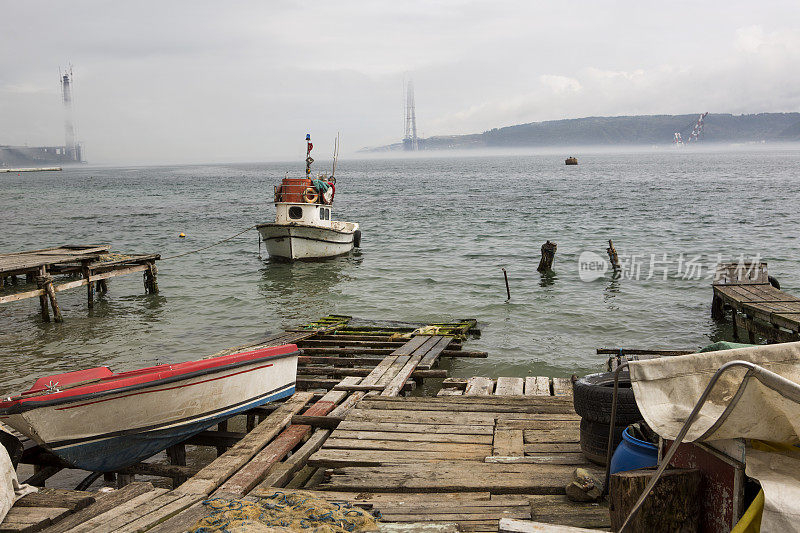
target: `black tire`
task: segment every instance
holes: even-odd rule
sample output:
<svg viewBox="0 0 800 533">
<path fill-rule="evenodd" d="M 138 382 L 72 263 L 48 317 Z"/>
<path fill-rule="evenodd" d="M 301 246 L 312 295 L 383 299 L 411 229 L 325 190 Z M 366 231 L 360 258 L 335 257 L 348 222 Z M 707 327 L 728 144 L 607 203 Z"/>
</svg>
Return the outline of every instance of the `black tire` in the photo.
<svg viewBox="0 0 800 533">
<path fill-rule="evenodd" d="M 606 465 L 609 426 L 607 424 L 603 424 L 582 419 L 580 423 L 580 445 L 583 455 L 590 461 L 599 465 Z M 615 436 L 613 444 L 613 450 L 621 441 L 623 432 L 626 426 L 615 427 Z"/>
<path fill-rule="evenodd" d="M 355 231 L 354 236 L 354 247 L 359 248 L 360 248 L 361 240 L 361 231 L 360 229 Z"/>
<path fill-rule="evenodd" d="M 588 375 L 573 382 L 573 399 L 575 412 L 586 420 L 606 424 L 610 424 L 613 395 L 614 373 L 598 373 Z M 620 372 L 616 419 L 616 425 L 623 428 L 632 423 L 643 419 L 636 404 L 628 373 Z"/>
</svg>

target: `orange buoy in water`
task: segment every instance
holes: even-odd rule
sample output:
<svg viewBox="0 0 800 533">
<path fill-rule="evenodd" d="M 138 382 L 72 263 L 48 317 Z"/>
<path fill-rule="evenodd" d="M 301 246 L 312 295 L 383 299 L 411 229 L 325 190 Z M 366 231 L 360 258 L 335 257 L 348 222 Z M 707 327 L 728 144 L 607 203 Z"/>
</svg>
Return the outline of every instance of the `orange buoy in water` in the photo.
<svg viewBox="0 0 800 533">
<path fill-rule="evenodd" d="M 184 238 L 187 236 L 183 233 L 180 233 L 179 236 L 180 238 Z"/>
</svg>

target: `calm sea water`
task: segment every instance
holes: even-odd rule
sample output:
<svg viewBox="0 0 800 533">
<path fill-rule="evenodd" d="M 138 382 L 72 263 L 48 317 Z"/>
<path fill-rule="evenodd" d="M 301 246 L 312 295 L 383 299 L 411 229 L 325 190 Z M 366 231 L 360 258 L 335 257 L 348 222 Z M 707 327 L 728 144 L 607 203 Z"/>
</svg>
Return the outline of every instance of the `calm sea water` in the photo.
<svg viewBox="0 0 800 533">
<path fill-rule="evenodd" d="M 361 222 L 363 233 L 362 249 L 351 256 L 325 262 L 285 264 L 259 258 L 255 230 L 201 253 L 159 262 L 159 295 L 145 295 L 140 275 L 115 278 L 91 311 L 87 310 L 85 289 L 59 293 L 65 323 L 42 323 L 37 298 L 0 306 L 0 373 L 4 392 L 31 382 L 38 375 L 105 364 L 117 370 L 197 358 L 333 312 L 367 318 L 419 321 L 477 317 L 484 335 L 467 347 L 490 352 L 489 359 L 459 359 L 452 362 L 454 375 L 567 375 L 597 370 L 606 358 L 595 353 L 597 347 L 695 348 L 732 334 L 710 319 L 711 288 L 706 269 L 716 258 L 761 255 L 786 290 L 800 294 L 798 251 L 800 191 L 800 150 L 693 153 L 688 151 L 583 155 L 578 167 L 567 167 L 559 156 L 510 156 L 340 161 L 334 218 Z M 57 173 L 0 174 L 0 253 L 71 243 L 110 243 L 116 251 L 175 255 L 209 244 L 273 217 L 272 188 L 285 174 L 300 175 L 303 163 L 132 168 L 76 168 Z M 578 256 L 590 250 L 603 256 L 610 237 L 630 267 L 617 281 L 609 274 L 590 282 L 580 280 Z M 553 276 L 536 272 L 542 242 L 548 239 L 559 243 Z M 681 253 L 685 261 L 700 256 L 701 278 L 677 273 Z M 508 270 L 512 299 L 507 302 L 501 267 Z M 653 253 L 656 269 L 648 280 Z"/>
</svg>

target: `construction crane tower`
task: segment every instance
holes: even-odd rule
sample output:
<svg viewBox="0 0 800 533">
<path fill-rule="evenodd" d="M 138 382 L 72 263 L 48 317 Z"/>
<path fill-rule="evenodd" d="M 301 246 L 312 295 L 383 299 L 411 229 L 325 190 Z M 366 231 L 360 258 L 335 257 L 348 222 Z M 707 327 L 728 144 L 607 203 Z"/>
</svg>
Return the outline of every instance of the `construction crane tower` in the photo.
<svg viewBox="0 0 800 533">
<path fill-rule="evenodd" d="M 411 151 L 417 151 L 419 148 L 419 142 L 417 132 L 415 109 L 414 90 L 413 83 L 410 79 L 407 84 L 405 114 L 405 134 L 403 140 L 403 144 L 404 150 Z"/>
<path fill-rule="evenodd" d="M 708 115 L 708 111 L 700 115 L 687 141 L 688 142 L 698 142 L 699 138 L 702 133 L 704 125 L 704 118 Z"/>
<path fill-rule="evenodd" d="M 71 161 L 82 162 L 81 146 L 75 141 L 75 131 L 73 121 L 72 96 L 73 74 L 71 64 L 62 73 L 59 68 L 59 75 L 61 86 L 63 103 L 65 114 L 65 154 Z"/>
</svg>

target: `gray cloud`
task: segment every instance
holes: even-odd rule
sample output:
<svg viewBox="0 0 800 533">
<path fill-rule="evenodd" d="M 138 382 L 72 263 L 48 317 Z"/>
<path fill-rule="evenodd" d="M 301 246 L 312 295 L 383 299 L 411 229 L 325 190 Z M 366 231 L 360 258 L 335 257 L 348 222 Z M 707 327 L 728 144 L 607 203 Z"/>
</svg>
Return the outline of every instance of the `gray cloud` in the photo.
<svg viewBox="0 0 800 533">
<path fill-rule="evenodd" d="M 8 29 L 0 35 L 0 143 L 59 144 L 62 140 L 62 118 L 57 81 L 58 66 L 71 62 L 75 65 L 76 124 L 90 161 L 97 163 L 252 161 L 302 157 L 304 132 L 310 131 L 323 155 L 338 130 L 342 132 L 343 152 L 399 140 L 402 133 L 402 82 L 408 74 L 415 80 L 419 126 L 424 135 L 477 132 L 503 125 L 578 116 L 657 113 L 800 111 L 800 5 L 796 2 L 674 2 L 667 5 L 632 2 L 387 1 L 297 2 L 146 2 L 124 3 L 75 0 L 67 6 L 58 2 L 3 2 L 2 11 Z"/>
</svg>

